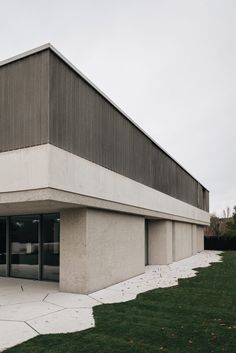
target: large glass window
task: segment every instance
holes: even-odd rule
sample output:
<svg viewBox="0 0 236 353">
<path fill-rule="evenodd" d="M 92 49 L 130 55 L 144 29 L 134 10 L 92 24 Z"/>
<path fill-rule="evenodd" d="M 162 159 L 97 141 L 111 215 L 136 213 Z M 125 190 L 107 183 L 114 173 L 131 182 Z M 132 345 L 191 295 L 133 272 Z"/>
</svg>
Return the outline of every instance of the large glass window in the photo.
<svg viewBox="0 0 236 353">
<path fill-rule="evenodd" d="M 42 280 L 48 280 L 59 281 L 59 245 L 60 223 L 59 214 L 46 214 L 42 216 L 42 271 L 43 269 L 42 276 Z"/>
<path fill-rule="evenodd" d="M 59 212 L 55 214 L 31 215 L 0 217 L 0 276 L 9 276 L 23 278 L 55 281 L 59 281 L 59 269 L 60 227 L 60 217 Z"/>
<path fill-rule="evenodd" d="M 35 279 L 39 278 L 39 224 L 39 216 L 34 216 L 30 215 L 28 216 L 15 216 L 10 218 L 10 261 L 11 265 L 10 270 L 10 275 L 16 277 Z"/>
<path fill-rule="evenodd" d="M 6 218 L 1 218 L 0 216 L 0 276 L 6 276 Z"/>
</svg>

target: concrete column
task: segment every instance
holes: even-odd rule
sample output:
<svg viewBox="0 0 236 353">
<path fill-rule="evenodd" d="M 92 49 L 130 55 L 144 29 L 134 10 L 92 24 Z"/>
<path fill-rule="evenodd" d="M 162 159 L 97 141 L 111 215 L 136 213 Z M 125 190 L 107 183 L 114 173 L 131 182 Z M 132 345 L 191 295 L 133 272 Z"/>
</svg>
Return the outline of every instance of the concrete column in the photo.
<svg viewBox="0 0 236 353">
<path fill-rule="evenodd" d="M 61 211 L 61 215 L 60 278 L 60 290 L 63 291 L 79 293 L 89 293 L 101 289 L 129 278 L 140 274 L 144 272 L 144 236 L 145 230 L 143 217 L 92 209 L 73 209 Z"/>
<path fill-rule="evenodd" d="M 86 292 L 87 284 L 87 241 L 86 237 L 87 233 L 87 213 L 86 209 L 76 208 L 72 209 L 63 210 L 60 214 L 60 283 L 59 283 L 61 291 L 78 293 L 82 293 Z"/>
<path fill-rule="evenodd" d="M 192 253 L 193 255 L 197 254 L 197 250 L 198 252 L 197 247 L 197 227 L 194 223 L 192 226 Z"/>
<path fill-rule="evenodd" d="M 174 257 L 174 261 L 177 261 L 190 256 L 192 255 L 192 225 L 188 223 L 178 222 L 174 222 L 174 239 L 173 244 L 174 250 L 173 248 Z"/>
<path fill-rule="evenodd" d="M 172 221 L 160 220 L 156 221 L 149 221 L 148 226 L 148 262 L 150 265 L 161 264 L 168 264 L 172 262 Z"/>
<path fill-rule="evenodd" d="M 200 252 L 204 250 L 204 227 L 202 226 L 197 226 L 197 251 Z"/>
</svg>

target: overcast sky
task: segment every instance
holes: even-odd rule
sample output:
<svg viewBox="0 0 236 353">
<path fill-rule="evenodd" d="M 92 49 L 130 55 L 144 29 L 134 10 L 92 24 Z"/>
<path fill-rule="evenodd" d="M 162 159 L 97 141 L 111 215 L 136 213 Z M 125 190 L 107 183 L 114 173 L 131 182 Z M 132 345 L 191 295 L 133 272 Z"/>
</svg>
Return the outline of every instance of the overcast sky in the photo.
<svg viewBox="0 0 236 353">
<path fill-rule="evenodd" d="M 88 77 L 207 188 L 210 190 L 210 210 L 221 215 L 224 207 L 236 205 L 236 37 L 236 0 L 73 0 L 0 0 L 0 60 L 4 59 L 48 42 L 52 44 Z"/>
</svg>

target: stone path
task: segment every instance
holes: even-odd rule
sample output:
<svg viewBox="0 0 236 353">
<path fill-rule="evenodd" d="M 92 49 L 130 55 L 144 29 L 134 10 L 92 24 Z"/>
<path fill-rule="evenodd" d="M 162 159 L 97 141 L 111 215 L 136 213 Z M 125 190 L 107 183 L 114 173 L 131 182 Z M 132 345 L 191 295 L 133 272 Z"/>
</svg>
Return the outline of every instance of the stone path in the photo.
<svg viewBox="0 0 236 353">
<path fill-rule="evenodd" d="M 128 301 L 136 298 L 137 294 L 157 288 L 163 288 L 178 285 L 178 279 L 196 276 L 197 272 L 193 268 L 209 266 L 211 262 L 217 262 L 221 261 L 220 251 L 204 251 L 196 255 L 169 265 L 147 266 L 144 274 L 88 295 L 84 295 L 58 292 L 58 284 L 54 283 L 11 278 L 6 278 L 0 277 L 0 351 L 13 346 L 41 334 L 74 332 L 90 328 L 95 326 L 93 314 L 93 307 L 105 303 L 115 303 Z"/>
</svg>

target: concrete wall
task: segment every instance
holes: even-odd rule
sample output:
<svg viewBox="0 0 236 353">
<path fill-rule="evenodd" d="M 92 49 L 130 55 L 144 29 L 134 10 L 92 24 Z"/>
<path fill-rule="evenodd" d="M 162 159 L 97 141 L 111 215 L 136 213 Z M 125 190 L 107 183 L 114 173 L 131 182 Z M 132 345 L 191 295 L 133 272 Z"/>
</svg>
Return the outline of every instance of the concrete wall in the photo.
<svg viewBox="0 0 236 353">
<path fill-rule="evenodd" d="M 139 210 L 148 210 L 161 213 L 170 219 L 177 217 L 184 221 L 188 221 L 192 223 L 209 224 L 209 214 L 204 211 L 144 185 L 70 153 L 50 145 L 46 145 L 34 147 L 13 151 L 0 153 L 0 193 L 37 189 L 48 187 L 55 189 L 108 201 L 139 208 Z"/>
<path fill-rule="evenodd" d="M 198 250 L 197 243 L 197 227 L 194 223 L 192 226 L 192 255 L 193 255 L 197 254 Z"/>
<path fill-rule="evenodd" d="M 164 264 L 168 264 L 172 262 L 172 221 L 167 221 L 161 220 L 163 221 L 149 221 L 148 224 L 148 265 Z"/>
<path fill-rule="evenodd" d="M 148 223 L 148 264 L 152 265 L 157 264 L 168 264 L 196 254 L 196 253 L 204 250 L 204 242 L 203 227 L 192 224 L 181 222 L 177 222 L 162 220 L 149 220 Z"/>
<path fill-rule="evenodd" d="M 197 251 L 200 252 L 204 250 L 204 227 L 200 226 L 197 226 Z"/>
<path fill-rule="evenodd" d="M 61 224 L 60 277 L 60 290 L 64 291 L 82 293 L 89 293 L 129 278 L 144 272 L 144 218 L 119 213 L 88 209 L 71 209 L 61 212 Z"/>
<path fill-rule="evenodd" d="M 87 280 L 87 271 L 86 258 L 87 254 L 86 249 L 86 242 L 87 216 L 86 209 L 69 209 L 61 212 L 60 217 L 61 221 L 60 228 L 60 290 L 69 292 L 82 293 L 86 292 Z"/>
<path fill-rule="evenodd" d="M 173 249 L 174 247 L 173 256 L 173 261 L 177 261 L 190 256 L 192 255 L 192 225 L 187 223 L 177 222 L 175 222 L 174 224 Z"/>
</svg>

